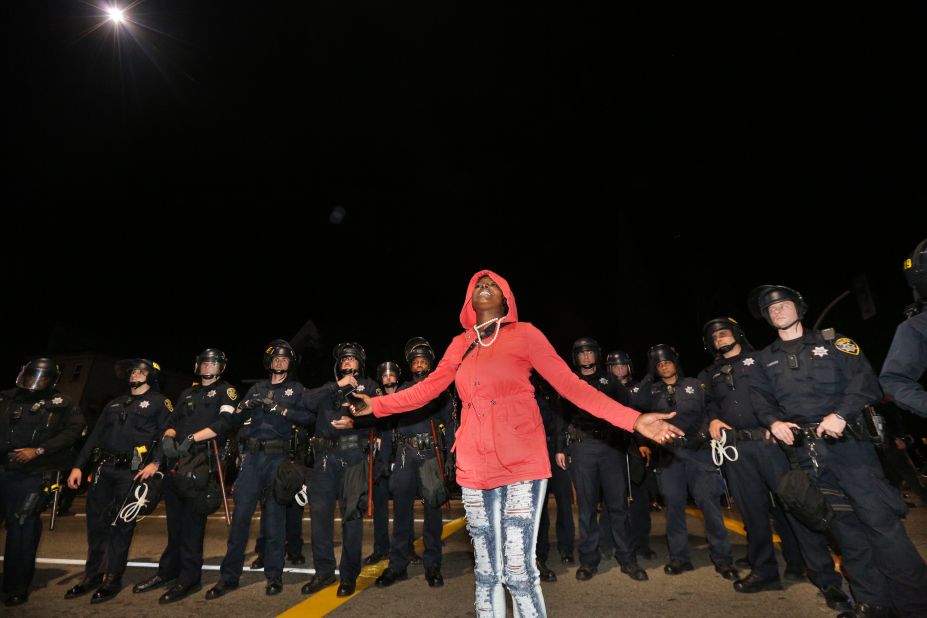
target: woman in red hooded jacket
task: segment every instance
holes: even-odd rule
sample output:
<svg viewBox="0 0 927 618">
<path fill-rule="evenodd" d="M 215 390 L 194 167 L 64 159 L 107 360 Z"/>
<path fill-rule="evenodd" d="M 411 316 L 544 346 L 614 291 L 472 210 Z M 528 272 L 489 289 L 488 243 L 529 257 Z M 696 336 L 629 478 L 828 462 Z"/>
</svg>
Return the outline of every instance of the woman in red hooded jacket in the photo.
<svg viewBox="0 0 927 618">
<path fill-rule="evenodd" d="M 433 373 L 417 385 L 395 394 L 373 398 L 356 394 L 361 401 L 354 414 L 374 414 L 381 417 L 417 409 L 442 393 L 454 380 L 462 402 L 461 422 L 455 440 L 457 480 L 462 488 L 468 528 L 475 550 L 476 616 L 505 616 L 506 608 L 503 586 L 510 591 L 517 616 L 547 616 L 534 555 L 542 502 L 551 472 L 542 420 L 529 377 L 533 368 L 569 401 L 627 431 L 634 431 L 661 443 L 684 433 L 665 421 L 674 414 L 641 414 L 616 402 L 577 377 L 561 359 L 543 334 L 530 323 L 519 322 L 515 300 L 506 280 L 491 271 L 481 270 L 472 277 L 459 319 L 465 331 L 453 339 Z"/>
</svg>

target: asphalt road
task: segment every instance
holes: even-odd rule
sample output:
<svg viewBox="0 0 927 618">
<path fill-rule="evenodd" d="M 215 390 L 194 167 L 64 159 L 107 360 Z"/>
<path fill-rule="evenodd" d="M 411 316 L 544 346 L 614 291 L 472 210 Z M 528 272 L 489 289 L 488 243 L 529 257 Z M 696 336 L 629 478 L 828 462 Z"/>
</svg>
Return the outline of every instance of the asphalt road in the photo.
<svg viewBox="0 0 927 618">
<path fill-rule="evenodd" d="M 447 531 L 444 552 L 445 587 L 433 590 L 426 585 L 423 566 L 410 566 L 410 579 L 383 590 L 370 585 L 385 564 L 365 568 L 355 595 L 346 601 L 335 598 L 333 587 L 309 598 L 299 592 L 311 568 L 308 517 L 303 521 L 308 563 L 299 569 L 287 567 L 282 594 L 272 597 L 265 596 L 263 573 L 248 570 L 252 555 L 248 554 L 240 589 L 214 601 L 205 601 L 205 591 L 219 579 L 217 570 L 226 549 L 227 529 L 221 514 L 211 515 L 207 530 L 203 590 L 175 604 L 160 607 L 156 600 L 163 590 L 133 595 L 131 585 L 155 573 L 157 561 L 167 539 L 163 505 L 144 521 L 139 523 L 130 553 L 131 565 L 124 576 L 125 589 L 111 601 L 91 607 L 88 596 L 66 601 L 63 593 L 81 578 L 86 551 L 86 528 L 82 498 L 77 498 L 71 510 L 79 514 L 59 519 L 54 533 L 45 529 L 41 543 L 34 589 L 27 604 L 1 612 L 7 616 L 136 616 L 153 612 L 160 616 L 273 616 L 286 612 L 286 616 L 439 616 L 446 618 L 474 616 L 472 559 L 469 538 L 459 519 L 463 513 L 459 501 L 445 514 Z M 663 513 L 654 513 L 651 546 L 659 553 L 655 561 L 641 561 L 651 580 L 639 583 L 620 573 L 615 562 L 603 560 L 597 576 L 586 583 L 575 580 L 575 566 L 562 566 L 557 558 L 549 563 L 558 575 L 558 582 L 542 584 L 549 615 L 586 617 L 627 615 L 704 617 L 731 616 L 834 616 L 810 582 L 786 584 L 786 590 L 748 595 L 733 592 L 731 584 L 715 573 L 708 556 L 703 526 L 697 516 L 688 516 L 695 571 L 672 577 L 662 573 L 666 557 Z M 927 508 L 916 508 L 906 517 L 907 530 L 923 555 L 927 555 Z M 735 558 L 745 555 L 745 538 L 732 531 Z M 372 526 L 365 522 L 364 556 L 371 551 Z M 251 550 L 259 524 L 256 516 L 252 524 Z M 732 521 L 740 518 L 736 512 L 725 511 Z M 417 530 L 421 529 L 419 508 Z M 336 538 L 336 554 L 341 550 Z"/>
</svg>

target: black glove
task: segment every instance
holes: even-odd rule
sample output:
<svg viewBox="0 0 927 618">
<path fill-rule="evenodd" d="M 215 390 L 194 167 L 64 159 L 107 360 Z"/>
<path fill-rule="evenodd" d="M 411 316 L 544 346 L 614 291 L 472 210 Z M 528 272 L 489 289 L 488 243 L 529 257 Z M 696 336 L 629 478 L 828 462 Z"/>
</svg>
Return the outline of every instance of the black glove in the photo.
<svg viewBox="0 0 927 618">
<path fill-rule="evenodd" d="M 180 457 L 175 439 L 173 436 L 167 436 L 162 439 L 161 445 L 164 455 L 169 458 L 176 459 Z"/>
<path fill-rule="evenodd" d="M 178 457 L 185 457 L 188 455 L 191 448 L 194 443 L 193 435 L 191 434 L 186 437 L 180 444 L 175 447 L 178 453 Z"/>
<path fill-rule="evenodd" d="M 265 400 L 265 414 L 285 416 L 287 412 L 287 408 L 280 404 L 272 401 Z"/>
<path fill-rule="evenodd" d="M 263 400 L 257 398 L 253 398 L 243 402 L 239 405 L 241 410 L 249 410 L 265 406 Z"/>
</svg>

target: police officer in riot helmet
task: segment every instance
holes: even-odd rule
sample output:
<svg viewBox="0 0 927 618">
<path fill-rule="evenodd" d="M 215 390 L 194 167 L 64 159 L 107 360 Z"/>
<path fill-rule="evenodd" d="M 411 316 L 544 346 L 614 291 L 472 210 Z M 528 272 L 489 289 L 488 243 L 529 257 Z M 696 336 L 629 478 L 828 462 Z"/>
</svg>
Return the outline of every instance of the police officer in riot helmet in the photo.
<svg viewBox="0 0 927 618">
<path fill-rule="evenodd" d="M 447 454 L 452 446 L 454 430 L 454 407 L 450 392 L 446 392 L 421 408 L 392 418 L 393 462 L 389 483 L 394 505 L 393 533 L 390 544 L 388 567 L 375 582 L 376 587 L 387 587 L 409 577 L 407 569 L 412 559 L 413 521 L 413 506 L 420 489 L 424 504 L 423 534 L 425 550 L 422 560 L 425 567 L 425 580 L 430 587 L 441 587 L 445 583 L 441 573 L 442 551 L 441 533 L 442 525 L 441 505 L 447 498 L 446 487 L 432 485 L 429 479 L 441 479 L 447 475 L 447 470 L 439 470 L 437 474 L 425 474 L 426 465 L 433 468 L 449 465 Z M 414 337 L 407 342 L 404 348 L 406 360 L 413 378 L 398 389 L 404 390 L 424 380 L 435 367 L 434 349 L 424 337 Z"/>
<path fill-rule="evenodd" d="M 224 441 L 224 432 L 228 427 L 238 404 L 239 395 L 235 388 L 221 378 L 229 362 L 225 353 L 215 348 L 207 348 L 196 357 L 193 370 L 198 382 L 180 394 L 169 427 L 163 434 L 161 446 L 169 470 L 176 468 L 180 462 L 204 453 L 209 462 L 208 469 L 213 472 L 215 466 L 211 440 L 217 438 Z M 159 603 L 166 604 L 180 600 L 201 589 L 202 551 L 208 514 L 199 510 L 199 496 L 190 495 L 175 485 L 175 476 L 167 473 L 163 489 L 167 515 L 168 538 L 166 547 L 160 559 L 157 573 L 135 585 L 132 592 L 139 593 L 159 588 L 170 582 L 175 582 L 159 599 Z"/>
<path fill-rule="evenodd" d="M 372 553 L 364 558 L 364 564 L 375 564 L 389 557 L 389 492 L 388 469 L 391 453 L 391 434 L 388 428 L 388 420 L 374 420 L 375 425 L 378 429 L 378 448 L 377 477 L 374 483 L 374 543 Z M 400 385 L 401 369 L 399 365 L 392 361 L 386 361 L 377 365 L 376 372 L 378 387 L 377 394 L 390 394 L 396 392 Z"/>
<path fill-rule="evenodd" d="M 629 388 L 633 380 L 633 367 L 630 355 L 626 352 L 621 350 L 617 350 L 609 353 L 606 358 L 606 364 L 608 371 L 617 377 L 623 386 Z"/>
<path fill-rule="evenodd" d="M 354 392 L 375 393 L 378 385 L 365 375 L 366 354 L 363 347 L 355 342 L 338 343 L 333 350 L 335 380 L 311 391 L 320 395 L 309 406 L 315 417 L 315 436 L 310 440 L 315 456 L 312 491 L 308 494 L 311 517 L 311 540 L 315 573 L 302 588 L 303 594 L 313 594 L 336 582 L 334 544 L 335 504 L 340 504 L 342 516 L 342 553 L 339 565 L 341 580 L 336 595 L 349 596 L 354 593 L 362 565 L 363 524 L 360 500 L 366 498 L 367 486 L 358 484 L 358 479 L 366 479 L 364 469 L 368 463 L 365 453 L 376 445 L 369 437 L 373 419 L 353 419 L 347 409 Z"/>
<path fill-rule="evenodd" d="M 402 374 L 401 367 L 396 363 L 392 361 L 386 361 L 377 366 L 377 378 L 379 385 L 379 389 L 385 394 L 393 394 L 400 385 L 400 379 Z"/>
<path fill-rule="evenodd" d="M 856 342 L 829 329 L 821 331 L 805 330 L 801 320 L 808 307 L 797 290 L 779 285 L 761 285 L 748 296 L 751 312 L 777 329 L 778 339 L 759 352 L 751 379 L 752 402 L 758 418 L 784 447 L 787 455 L 806 471 L 829 505 L 826 527 L 841 548 L 842 564 L 853 584 L 856 607 L 840 616 L 927 615 L 927 566 L 910 540 L 899 517 L 906 509 L 899 493 L 887 483 L 864 423 L 865 406 L 878 401 L 881 395 L 876 376 Z"/>
<path fill-rule="evenodd" d="M 242 454 L 241 463 L 235 486 L 235 501 L 226 554 L 220 567 L 220 579 L 206 594 L 206 600 L 217 599 L 238 587 L 253 514 L 258 502 L 262 502 L 263 531 L 265 535 L 264 559 L 265 591 L 267 595 L 278 595 L 283 589 L 282 578 L 285 548 L 285 506 L 277 501 L 272 490 L 278 469 L 288 458 L 292 425 L 310 425 L 314 420 L 308 409 L 311 396 L 297 380 L 295 375 L 297 356 L 291 345 L 283 339 L 275 339 L 265 346 L 263 364 L 270 377 L 253 385 L 231 415 L 221 415 L 216 423 L 195 433 L 192 438 L 197 442 L 228 434 L 233 428 L 238 428 Z"/>
<path fill-rule="evenodd" d="M 567 430 L 570 461 L 569 468 L 576 488 L 579 511 L 579 552 L 580 564 L 575 577 L 581 581 L 589 580 L 596 574 L 601 557 L 600 548 L 600 527 L 597 518 L 597 508 L 601 498 L 608 515 L 605 533 L 611 535 L 615 557 L 620 565 L 620 571 L 636 581 L 648 580 L 647 572 L 637 564 L 630 532 L 627 505 L 627 441 L 612 425 L 565 401 L 566 418 L 569 424 Z M 591 337 L 581 337 L 574 342 L 572 349 L 572 362 L 578 377 L 623 405 L 629 405 L 631 396 L 616 376 L 603 370 L 601 346 Z M 557 453 L 556 463 L 565 468 L 565 453 Z"/>
<path fill-rule="evenodd" d="M 0 505 L 6 529 L 3 586 L 7 608 L 27 602 L 35 570 L 35 560 L 42 529 L 40 514 L 49 502 L 61 470 L 68 467 L 73 456 L 73 445 L 79 438 L 84 426 L 84 418 L 76 405 L 55 388 L 61 373 L 54 360 L 42 357 L 29 360 L 21 369 L 16 379 L 16 388 L 0 392 Z"/>
<path fill-rule="evenodd" d="M 77 489 L 86 472 L 94 477 L 87 496 L 88 555 L 83 580 L 68 590 L 64 598 L 70 599 L 84 595 L 98 585 L 90 603 L 100 603 L 115 597 L 120 591 L 136 520 L 129 513 L 113 512 L 113 505 L 118 509 L 138 481 L 144 481 L 156 474 L 160 468 L 161 456 L 160 439 L 168 425 L 173 408 L 171 401 L 158 391 L 159 365 L 150 359 L 136 358 L 117 362 L 115 368 L 116 378 L 126 382 L 130 393 L 116 398 L 104 406 L 94 428 L 73 465 L 67 484 L 73 489 Z"/>
<path fill-rule="evenodd" d="M 898 326 L 880 375 L 880 381 L 883 388 L 899 407 L 923 417 L 927 417 L 927 392 L 920 381 L 927 368 L 927 311 L 923 310 L 927 302 L 927 237 L 917 245 L 909 258 L 903 262 L 903 273 L 914 295 L 914 303 L 908 306 L 905 311 L 907 319 Z"/>
<path fill-rule="evenodd" d="M 678 426 L 686 432 L 686 438 L 666 447 L 667 456 L 661 459 L 659 472 L 661 489 L 666 504 L 667 522 L 667 539 L 671 560 L 663 567 L 667 575 L 677 575 L 694 569 L 691 561 L 685 510 L 689 492 L 704 515 L 706 534 L 710 547 L 710 557 L 717 572 L 730 581 L 738 579 L 739 575 L 732 562 L 731 547 L 720 509 L 722 485 L 708 448 L 707 431 L 708 418 L 704 385 L 696 379 L 683 376 L 679 363 L 679 356 L 674 348 L 666 344 L 657 344 L 648 350 L 649 369 L 653 379 L 642 384 L 641 389 L 649 391 L 646 396 L 641 392 L 640 404 L 647 410 L 656 411 L 676 410 Z"/>
<path fill-rule="evenodd" d="M 714 360 L 699 376 L 699 381 L 706 385 L 710 437 L 726 445 L 721 458 L 747 529 L 749 574 L 733 583 L 734 590 L 744 593 L 783 589 L 773 547 L 770 514 L 775 522 L 782 544 L 782 552 L 787 562 L 785 578 L 801 582 L 806 578 L 805 562 L 809 565 L 807 574 L 822 593 L 829 607 L 838 610 L 848 609 L 851 603 L 842 588 L 843 580 L 835 569 L 828 544 L 824 536 L 811 530 L 770 501 L 770 493 L 776 491 L 780 479 L 789 469 L 789 461 L 781 450 L 768 440 L 768 433 L 755 414 L 749 394 L 752 373 L 756 365 L 757 356 L 737 321 L 729 317 L 720 317 L 708 321 L 702 328 L 703 345 Z M 736 456 L 730 455 L 731 449 L 736 449 Z"/>
</svg>

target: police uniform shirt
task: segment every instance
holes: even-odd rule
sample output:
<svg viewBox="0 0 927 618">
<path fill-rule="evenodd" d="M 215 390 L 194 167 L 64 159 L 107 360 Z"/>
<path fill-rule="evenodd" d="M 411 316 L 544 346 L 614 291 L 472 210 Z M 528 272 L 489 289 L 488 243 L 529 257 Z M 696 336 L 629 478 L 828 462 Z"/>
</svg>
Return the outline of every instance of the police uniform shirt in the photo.
<svg viewBox="0 0 927 618">
<path fill-rule="evenodd" d="M 270 380 L 264 380 L 253 385 L 241 401 L 235 413 L 228 418 L 222 415 L 218 422 L 218 428 L 225 428 L 227 420 L 232 426 L 241 426 L 240 436 L 248 439 L 267 440 L 282 440 L 287 441 L 291 438 L 292 424 L 309 425 L 312 417 L 304 402 L 305 387 L 296 380 L 287 379 L 278 384 L 272 384 Z M 263 405 L 248 409 L 242 409 L 240 405 L 253 399 L 264 399 L 269 397 L 281 408 L 286 408 L 286 415 L 269 413 Z"/>
<path fill-rule="evenodd" d="M 308 406 L 316 414 L 315 436 L 329 440 L 335 440 L 348 435 L 358 435 L 369 436 L 369 431 L 375 422 L 372 416 L 355 417 L 353 429 L 340 430 L 332 426 L 331 422 L 339 419 L 343 416 L 351 416 L 350 411 L 346 408 L 338 406 L 336 410 L 336 396 L 339 390 L 337 383 L 333 381 L 309 392 L 312 398 Z M 376 396 L 377 384 L 371 379 L 364 377 L 357 378 L 358 385 L 357 391 L 372 397 Z"/>
<path fill-rule="evenodd" d="M 880 375 L 881 385 L 899 407 L 927 418 L 927 390 L 918 382 L 927 370 L 927 308 L 925 310 L 901 323 L 897 329 Z"/>
<path fill-rule="evenodd" d="M 210 429 L 218 435 L 222 435 L 224 429 L 228 427 L 227 421 L 221 417 L 231 418 L 240 402 L 239 392 L 226 381 L 220 380 L 208 386 L 197 384 L 183 391 L 177 400 L 171 420 L 171 426 L 176 432 L 179 439 L 205 428 Z"/>
<path fill-rule="evenodd" d="M 750 351 L 728 358 L 721 358 L 702 371 L 698 378 L 699 382 L 705 385 L 706 391 L 707 414 L 710 420 L 718 419 L 735 429 L 756 429 L 762 425 L 754 412 L 750 391 L 750 377 L 756 365 L 756 352 Z"/>
<path fill-rule="evenodd" d="M 98 447 L 105 453 L 130 456 L 137 447 L 144 446 L 150 449 L 153 441 L 160 438 L 167 428 L 173 408 L 171 401 L 161 393 L 151 389 L 140 395 L 123 395 L 109 402 L 103 409 L 91 434 L 74 464 L 74 468 L 83 468 L 90 459 L 93 449 Z"/>
<path fill-rule="evenodd" d="M 440 433 L 442 424 L 446 429 L 445 436 L 448 441 L 447 446 L 450 447 L 453 443 L 454 432 L 453 425 L 453 407 L 450 392 L 446 390 L 444 393 L 421 408 L 403 414 L 395 415 L 395 424 L 392 429 L 398 434 L 405 438 L 424 433 L 431 435 L 431 421 L 434 421 L 436 430 Z M 415 385 L 415 381 L 407 381 L 400 386 L 397 391 L 405 390 Z"/>
<path fill-rule="evenodd" d="M 58 391 L 36 393 L 21 389 L 13 389 L 0 393 L 0 452 L 2 456 L 0 466 L 30 472 L 49 470 L 70 466 L 72 456 L 71 447 L 80 437 L 85 423 L 83 415 L 74 403 Z M 44 447 L 45 453 L 26 463 L 15 463 L 8 459 L 15 449 Z"/>
<path fill-rule="evenodd" d="M 850 339 L 839 335 L 833 340 L 827 340 L 820 331 L 805 331 L 802 337 L 788 342 L 777 340 L 755 355 L 756 362 L 750 380 L 752 402 L 757 416 L 763 425 L 768 427 L 778 420 L 804 424 L 817 423 L 834 411 L 851 423 L 858 416 L 865 405 L 878 400 L 881 394 L 876 376 L 857 344 Z"/>
<path fill-rule="evenodd" d="M 670 421 L 688 435 L 693 434 L 704 429 L 707 422 L 705 387 L 698 379 L 689 377 L 682 377 L 677 379 L 676 384 L 668 385 L 662 380 L 653 381 L 649 386 L 649 404 L 646 411 L 665 412 L 676 411 L 677 415 Z M 638 400 L 643 404 L 648 403 L 646 396 Z"/>
<path fill-rule="evenodd" d="M 628 389 L 622 385 L 619 379 L 612 374 L 600 370 L 593 374 L 589 375 L 576 374 L 582 379 L 595 388 L 626 407 L 631 405 L 631 399 Z M 563 403 L 569 424 L 583 431 L 604 430 L 618 429 L 603 419 L 592 415 L 564 399 Z"/>
</svg>

